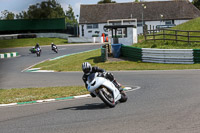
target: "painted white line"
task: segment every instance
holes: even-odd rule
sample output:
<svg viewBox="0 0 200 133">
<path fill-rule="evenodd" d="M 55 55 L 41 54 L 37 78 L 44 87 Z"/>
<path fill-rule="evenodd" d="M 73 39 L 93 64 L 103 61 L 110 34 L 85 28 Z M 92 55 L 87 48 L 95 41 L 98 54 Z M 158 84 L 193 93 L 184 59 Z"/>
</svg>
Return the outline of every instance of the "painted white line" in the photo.
<svg viewBox="0 0 200 133">
<path fill-rule="evenodd" d="M 17 103 L 12 103 L 8 104 L 0 104 L 0 107 L 7 106 L 17 105 Z"/>
<path fill-rule="evenodd" d="M 39 70 L 41 68 L 30 68 L 32 69 L 28 69 L 31 70 Z"/>
<path fill-rule="evenodd" d="M 86 94 L 86 95 L 74 96 L 74 98 L 82 98 L 87 97 L 91 97 L 90 94 Z"/>
<path fill-rule="evenodd" d="M 39 103 L 46 102 L 55 101 L 55 99 L 46 99 L 44 100 L 38 100 L 35 102 Z"/>
<path fill-rule="evenodd" d="M 31 71 L 34 72 L 55 72 L 52 70 L 38 70 L 36 71 Z M 30 69 L 29 68 L 29 70 L 30 70 Z"/>
<path fill-rule="evenodd" d="M 27 68 L 25 68 L 25 69 L 20 72 L 22 72 L 26 71 L 30 69 L 34 66 L 38 64 L 42 63 L 50 59 L 45 59 L 47 60 L 44 60 L 40 62 L 36 63 L 32 65 Z M 33 69 L 34 69 L 34 68 L 33 67 Z"/>
<path fill-rule="evenodd" d="M 124 88 L 126 93 L 127 92 L 128 92 L 137 90 L 141 88 L 142 87 L 136 86 L 132 87 L 126 87 Z"/>
<path fill-rule="evenodd" d="M 123 89 L 128 90 L 133 89 L 130 87 L 126 87 Z"/>
</svg>

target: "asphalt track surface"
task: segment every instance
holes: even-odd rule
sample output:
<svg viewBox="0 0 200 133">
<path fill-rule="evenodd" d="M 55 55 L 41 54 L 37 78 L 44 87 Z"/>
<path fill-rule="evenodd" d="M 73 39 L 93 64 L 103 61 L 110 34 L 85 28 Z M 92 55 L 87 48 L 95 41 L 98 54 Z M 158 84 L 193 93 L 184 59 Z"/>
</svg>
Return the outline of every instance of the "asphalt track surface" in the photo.
<svg viewBox="0 0 200 133">
<path fill-rule="evenodd" d="M 42 103 L 4 107 L 0 107 L 0 133 L 89 133 L 93 132 L 117 133 L 123 132 L 124 133 L 200 133 L 200 70 L 173 70 L 171 71 L 133 71 L 113 72 L 119 82 L 127 86 L 141 86 L 139 90 L 132 91 L 127 93 L 129 100 L 125 103 L 118 103 L 115 108 L 109 108 L 104 105 L 100 99 L 96 98 L 89 98 Z M 54 75 L 59 79 L 61 79 L 66 76 L 66 85 L 69 83 L 73 84 L 74 81 L 67 81 L 69 77 L 78 81 L 82 79 L 78 78 L 83 73 L 79 72 L 74 73 L 55 73 Z M 8 72 L 7 77 L 14 78 L 17 73 L 15 70 L 22 70 L 27 67 L 26 63 L 30 65 L 31 63 L 29 60 L 24 64 L 23 60 L 17 59 L 21 61 L 14 63 L 18 64 L 16 68 L 9 67 L 10 71 L 16 74 L 10 76 Z M 8 65 L 8 62 L 14 62 L 13 58 L 8 61 L 0 60 L 1 66 L 5 72 L 1 72 L 1 76 L 7 72 L 4 65 Z M 39 76 L 42 76 L 38 73 L 27 73 L 23 72 L 21 76 L 32 78 Z M 39 59 L 30 54 L 30 58 L 36 59 L 32 63 L 36 63 Z M 1 83 L 1 87 L 7 85 L 4 79 Z M 50 77 L 51 73 L 41 73 L 44 75 L 48 75 L 45 77 Z M 26 86 L 26 84 L 20 84 L 21 87 Z M 89 46 L 92 50 L 94 46 Z M 23 58 L 23 56 L 15 58 Z M 33 74 L 33 77 L 29 77 L 29 76 Z M 82 50 L 88 50 L 87 48 Z M 16 83 L 21 82 L 12 82 Z"/>
<path fill-rule="evenodd" d="M 36 54 L 31 54 L 28 50 L 32 47 L 21 48 L 5 49 L 1 49 L 0 52 L 13 52 L 11 51 L 19 52 L 20 56 L 20 57 L 5 59 L 1 59 L 0 62 L 0 88 L 7 89 L 12 88 L 16 88 L 37 87 L 44 87 L 48 85 L 51 86 L 67 86 L 76 84 L 79 85 L 83 85 L 82 79 L 82 73 L 51 73 L 32 73 L 20 72 L 22 71 L 30 66 L 42 61 L 64 55 L 75 53 L 77 53 L 89 50 L 100 48 L 102 46 L 99 44 L 92 44 L 88 45 L 72 45 L 58 46 L 58 54 L 57 54 L 51 50 L 50 45 L 48 46 L 41 46 L 42 51 L 41 56 L 42 57 L 37 57 Z M 82 63 L 80 61 L 80 68 Z"/>
</svg>

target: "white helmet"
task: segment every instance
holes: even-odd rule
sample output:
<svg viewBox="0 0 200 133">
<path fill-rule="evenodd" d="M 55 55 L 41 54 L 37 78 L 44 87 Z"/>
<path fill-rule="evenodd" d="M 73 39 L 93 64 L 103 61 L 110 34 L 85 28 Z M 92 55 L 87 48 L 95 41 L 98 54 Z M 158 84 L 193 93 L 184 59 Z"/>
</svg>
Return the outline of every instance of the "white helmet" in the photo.
<svg viewBox="0 0 200 133">
<path fill-rule="evenodd" d="M 87 75 L 92 71 L 92 67 L 90 63 L 86 62 L 85 61 L 82 65 L 82 69 L 85 74 Z"/>
</svg>

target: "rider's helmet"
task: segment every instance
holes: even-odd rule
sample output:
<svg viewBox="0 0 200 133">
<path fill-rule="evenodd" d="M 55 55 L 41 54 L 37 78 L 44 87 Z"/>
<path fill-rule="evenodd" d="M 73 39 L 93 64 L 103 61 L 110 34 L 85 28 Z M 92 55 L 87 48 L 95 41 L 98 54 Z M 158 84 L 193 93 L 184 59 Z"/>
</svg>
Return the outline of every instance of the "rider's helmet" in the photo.
<svg viewBox="0 0 200 133">
<path fill-rule="evenodd" d="M 88 74 L 92 71 L 92 67 L 90 63 L 86 62 L 85 61 L 82 65 L 82 69 L 85 74 L 88 75 L 90 75 Z"/>
<path fill-rule="evenodd" d="M 39 43 L 36 43 L 36 47 L 39 47 Z"/>
</svg>

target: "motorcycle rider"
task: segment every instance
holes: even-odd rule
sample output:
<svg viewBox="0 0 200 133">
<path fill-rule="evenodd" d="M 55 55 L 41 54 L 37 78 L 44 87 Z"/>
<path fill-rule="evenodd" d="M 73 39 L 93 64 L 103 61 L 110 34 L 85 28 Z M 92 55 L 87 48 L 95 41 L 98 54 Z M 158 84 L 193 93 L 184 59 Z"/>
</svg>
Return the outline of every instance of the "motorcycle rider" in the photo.
<svg viewBox="0 0 200 133">
<path fill-rule="evenodd" d="M 112 73 L 106 72 L 105 70 L 95 66 L 93 68 L 89 62 L 84 62 L 82 65 L 82 70 L 84 73 L 83 77 L 82 78 L 85 84 L 85 85 L 87 89 L 87 85 L 86 83 L 88 76 L 92 73 L 98 72 L 102 73 L 105 78 L 110 80 L 116 87 L 121 93 L 123 90 L 122 86 L 116 81 Z M 93 97 L 95 97 L 95 95 L 93 93 L 89 94 Z"/>
<path fill-rule="evenodd" d="M 52 41 L 51 46 L 52 50 L 53 50 L 55 46 L 55 49 L 57 47 Z"/>
<path fill-rule="evenodd" d="M 39 48 L 40 49 L 39 43 L 38 43 L 35 45 L 35 49 Z"/>
</svg>

